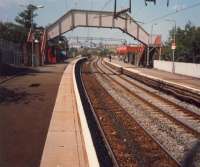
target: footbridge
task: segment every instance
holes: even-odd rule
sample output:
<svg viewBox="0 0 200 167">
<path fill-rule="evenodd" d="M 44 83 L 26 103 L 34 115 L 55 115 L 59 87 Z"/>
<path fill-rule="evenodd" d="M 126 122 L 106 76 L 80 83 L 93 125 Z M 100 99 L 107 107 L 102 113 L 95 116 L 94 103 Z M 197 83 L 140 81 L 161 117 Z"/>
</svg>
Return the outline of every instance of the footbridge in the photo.
<svg viewBox="0 0 200 167">
<path fill-rule="evenodd" d="M 114 13 L 113 12 L 105 11 L 100 11 L 80 10 L 71 10 L 65 14 L 61 17 L 54 23 L 47 28 L 47 39 L 49 40 L 57 37 L 67 32 L 76 28 L 77 27 L 86 27 L 107 28 L 112 28 L 119 29 L 123 32 L 127 34 L 135 39 L 145 45 L 148 45 L 149 37 L 149 33 L 148 33 L 128 14 L 122 14 L 119 18 L 115 19 L 113 18 Z"/>
</svg>

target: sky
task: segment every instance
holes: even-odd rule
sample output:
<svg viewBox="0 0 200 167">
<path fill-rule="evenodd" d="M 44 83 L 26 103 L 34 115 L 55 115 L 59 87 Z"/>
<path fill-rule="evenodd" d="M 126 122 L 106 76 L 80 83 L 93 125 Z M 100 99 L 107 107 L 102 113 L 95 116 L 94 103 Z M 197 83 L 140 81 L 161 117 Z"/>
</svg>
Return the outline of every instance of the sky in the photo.
<svg viewBox="0 0 200 167">
<path fill-rule="evenodd" d="M 166 19 L 172 19 L 176 20 L 178 26 L 182 27 L 190 20 L 193 25 L 200 26 L 200 5 L 188 10 L 186 10 L 159 20 L 153 22 L 149 22 L 153 19 L 175 11 L 189 6 L 200 2 L 200 0 L 170 0 L 170 4 L 169 7 L 166 6 L 167 0 L 157 0 L 157 4 L 150 3 L 146 7 L 143 0 L 132 0 L 132 11 L 131 16 L 136 20 L 145 23 L 140 25 L 148 32 L 150 32 L 152 24 L 157 24 L 153 26 L 153 34 L 161 34 L 163 39 L 164 40 L 168 39 L 169 35 L 168 33 L 170 29 L 174 26 L 172 22 L 167 22 Z M 65 13 L 71 9 L 79 9 L 102 10 L 107 10 L 112 11 L 114 4 L 114 0 L 0 0 L 0 21 L 14 21 L 15 16 L 25 8 L 21 5 L 26 5 L 30 3 L 37 5 L 44 5 L 45 7 L 37 11 L 38 15 L 35 20 L 39 26 L 40 25 L 45 26 L 53 22 Z M 133 39 L 128 37 L 127 35 L 119 31 L 120 30 L 101 29 L 89 28 L 78 28 L 70 32 L 66 33 L 66 36 L 94 36 L 98 37 L 121 38 L 125 38 L 130 43 L 134 43 Z M 117 5 L 118 9 L 128 7 L 128 0 L 119 0 Z M 108 1 L 107 5 L 104 4 Z"/>
</svg>

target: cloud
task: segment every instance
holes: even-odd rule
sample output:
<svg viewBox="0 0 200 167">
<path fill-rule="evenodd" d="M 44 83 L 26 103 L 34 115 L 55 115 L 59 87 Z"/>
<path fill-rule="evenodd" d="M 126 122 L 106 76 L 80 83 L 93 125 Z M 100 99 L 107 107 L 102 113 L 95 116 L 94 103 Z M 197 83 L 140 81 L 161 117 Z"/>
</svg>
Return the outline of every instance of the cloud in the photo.
<svg viewBox="0 0 200 167">
<path fill-rule="evenodd" d="M 0 8 L 7 8 L 14 5 L 19 4 L 17 5 L 22 4 L 23 4 L 27 1 L 25 0 L 0 0 Z"/>
</svg>

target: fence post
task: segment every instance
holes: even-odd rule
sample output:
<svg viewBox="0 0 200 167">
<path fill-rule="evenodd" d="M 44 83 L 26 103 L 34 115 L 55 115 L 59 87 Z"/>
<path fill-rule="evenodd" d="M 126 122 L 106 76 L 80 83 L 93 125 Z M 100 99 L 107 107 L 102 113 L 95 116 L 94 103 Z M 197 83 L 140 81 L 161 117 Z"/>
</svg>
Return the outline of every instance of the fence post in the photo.
<svg viewBox="0 0 200 167">
<path fill-rule="evenodd" d="M 21 57 L 23 52 L 23 47 L 22 49 L 21 44 L 16 44 L 10 41 L 5 41 L 7 40 L 0 39 L 0 47 L 1 57 L 0 64 L 8 64 L 21 65 L 23 62 Z"/>
</svg>

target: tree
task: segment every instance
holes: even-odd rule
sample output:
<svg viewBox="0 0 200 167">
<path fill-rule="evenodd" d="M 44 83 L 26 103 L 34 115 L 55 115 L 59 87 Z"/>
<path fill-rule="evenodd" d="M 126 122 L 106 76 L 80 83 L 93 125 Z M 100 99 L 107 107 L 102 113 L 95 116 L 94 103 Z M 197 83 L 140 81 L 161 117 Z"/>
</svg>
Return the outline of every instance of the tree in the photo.
<svg viewBox="0 0 200 167">
<path fill-rule="evenodd" d="M 31 27 L 31 23 L 33 18 L 37 16 L 38 15 L 33 13 L 33 11 L 37 8 L 32 5 L 31 4 L 27 6 L 27 8 L 16 16 L 15 20 L 17 24 L 9 22 L 0 22 L 0 39 L 2 39 L 18 43 L 23 43 L 26 41 L 28 32 Z M 33 22 L 33 26 L 36 27 L 36 24 L 34 23 Z"/>
<path fill-rule="evenodd" d="M 36 24 L 34 23 L 32 24 L 32 23 L 33 21 L 32 19 L 38 15 L 33 12 L 36 10 L 36 7 L 30 4 L 27 7 L 25 10 L 18 14 L 15 19 L 16 23 L 8 22 L 0 22 L 0 39 L 1 39 L 4 41 L 2 42 L 9 41 L 22 44 L 19 46 L 24 46 L 22 45 L 26 42 L 28 33 L 31 27 L 31 25 L 33 25 L 34 28 L 36 28 Z M 35 33 L 39 40 L 41 33 L 38 31 L 35 32 Z M 1 56 L 0 59 L 0 67 L 2 62 L 1 61 Z M 1 52 L 1 47 L 0 50 L 0 57 L 2 53 Z M 28 47 L 30 48 L 29 45 Z"/>
<path fill-rule="evenodd" d="M 5 39 L 3 40 L 11 41 L 17 43 L 23 43 L 26 39 L 26 33 L 25 29 L 20 26 L 13 23 L 8 22 L 2 23 L 4 22 L 0 22 L 0 39 Z"/>
<path fill-rule="evenodd" d="M 37 15 L 35 12 L 34 14 L 34 12 L 36 8 L 36 7 L 30 4 L 29 4 L 25 10 L 18 14 L 18 16 L 16 16 L 15 20 L 20 26 L 24 27 L 24 28 L 29 30 L 31 28 L 31 24 L 33 20 Z M 36 23 L 33 23 L 33 26 L 36 27 Z"/>
<path fill-rule="evenodd" d="M 178 27 L 176 31 L 176 47 L 177 45 L 175 52 L 175 61 L 186 62 L 200 63 L 200 27 L 194 27 L 190 21 L 184 26 L 186 27 L 182 28 Z M 167 60 L 171 60 L 172 51 L 171 50 L 172 37 L 174 32 L 174 29 L 172 29 L 171 31 L 170 29 L 169 36 L 170 36 L 168 40 L 165 44 L 163 59 Z"/>
</svg>

